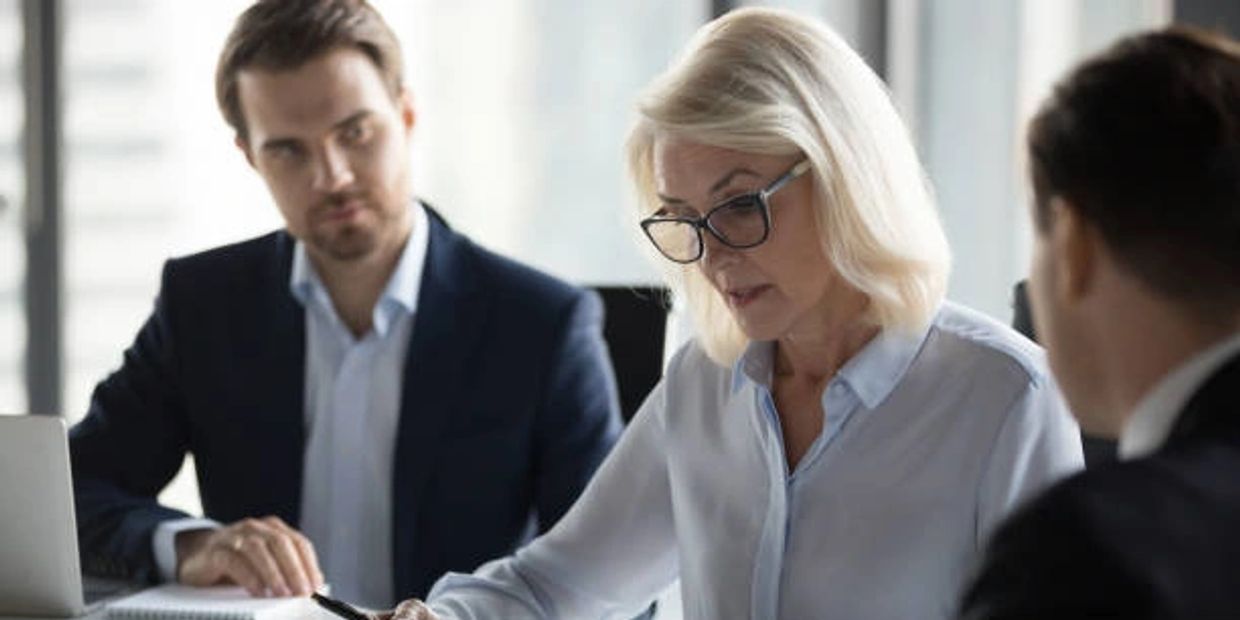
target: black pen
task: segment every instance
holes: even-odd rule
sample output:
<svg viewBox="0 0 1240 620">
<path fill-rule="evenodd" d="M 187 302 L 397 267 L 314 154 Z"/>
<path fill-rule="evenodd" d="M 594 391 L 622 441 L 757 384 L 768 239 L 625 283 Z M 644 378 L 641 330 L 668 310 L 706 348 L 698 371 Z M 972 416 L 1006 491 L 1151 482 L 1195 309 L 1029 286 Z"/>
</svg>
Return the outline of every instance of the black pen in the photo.
<svg viewBox="0 0 1240 620">
<path fill-rule="evenodd" d="M 371 617 L 346 603 L 315 592 L 311 595 L 315 602 L 325 609 L 342 618 L 349 620 L 370 620 Z"/>
</svg>

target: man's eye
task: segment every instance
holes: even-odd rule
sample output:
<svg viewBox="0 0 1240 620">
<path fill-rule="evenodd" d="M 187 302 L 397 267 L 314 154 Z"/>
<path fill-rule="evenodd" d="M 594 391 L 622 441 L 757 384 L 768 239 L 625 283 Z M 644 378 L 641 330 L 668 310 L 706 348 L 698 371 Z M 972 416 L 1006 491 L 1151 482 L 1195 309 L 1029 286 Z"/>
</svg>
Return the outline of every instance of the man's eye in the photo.
<svg viewBox="0 0 1240 620">
<path fill-rule="evenodd" d="M 267 151 L 273 158 L 282 161 L 294 161 L 301 158 L 302 154 L 302 150 L 298 145 L 290 144 L 271 145 Z"/>
<path fill-rule="evenodd" d="M 349 125 L 344 128 L 342 137 L 346 143 L 354 144 L 365 141 L 369 135 L 369 131 L 359 123 Z"/>
</svg>

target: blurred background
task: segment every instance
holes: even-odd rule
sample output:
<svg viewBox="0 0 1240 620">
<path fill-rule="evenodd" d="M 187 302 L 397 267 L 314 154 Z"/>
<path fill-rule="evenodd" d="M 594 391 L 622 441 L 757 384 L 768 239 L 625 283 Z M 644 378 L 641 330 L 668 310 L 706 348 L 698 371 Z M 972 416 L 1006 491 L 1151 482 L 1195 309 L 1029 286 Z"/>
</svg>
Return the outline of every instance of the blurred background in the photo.
<svg viewBox="0 0 1240 620">
<path fill-rule="evenodd" d="M 419 113 L 414 158 L 416 192 L 476 241 L 582 285 L 654 283 L 657 272 L 637 245 L 621 150 L 636 95 L 669 62 L 699 25 L 737 5 L 778 5 L 821 17 L 846 37 L 889 84 L 932 178 L 955 257 L 950 297 L 1009 323 L 1011 286 L 1025 276 L 1030 243 L 1020 149 L 1023 124 L 1060 74 L 1074 62 L 1127 33 L 1182 20 L 1238 34 L 1240 3 L 1235 0 L 790 0 L 775 2 L 711 0 L 626 0 L 618 3 L 565 0 L 375 0 L 405 46 L 407 75 Z M 233 146 L 231 133 L 215 108 L 213 66 L 233 18 L 248 4 L 246 0 L 0 0 L 0 413 L 54 413 L 73 423 L 85 414 L 92 386 L 115 367 L 152 306 L 164 260 L 265 233 L 281 224 L 265 188 Z M 192 477 L 185 473 L 164 499 L 197 513 Z"/>
</svg>

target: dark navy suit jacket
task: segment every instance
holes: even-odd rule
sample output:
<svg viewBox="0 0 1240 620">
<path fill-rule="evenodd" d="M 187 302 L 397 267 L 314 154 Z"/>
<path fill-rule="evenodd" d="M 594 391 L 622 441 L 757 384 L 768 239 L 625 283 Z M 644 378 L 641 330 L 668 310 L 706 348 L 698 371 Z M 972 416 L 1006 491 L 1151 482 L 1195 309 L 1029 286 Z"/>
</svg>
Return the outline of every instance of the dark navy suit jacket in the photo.
<svg viewBox="0 0 1240 620">
<path fill-rule="evenodd" d="M 615 382 L 601 334 L 602 310 L 596 296 L 477 247 L 429 210 L 429 246 L 404 376 L 392 485 L 394 594 L 421 597 L 444 571 L 470 571 L 486 560 L 511 553 L 522 542 L 534 514 L 539 530 L 546 530 L 568 509 L 614 442 L 620 430 Z M 294 240 L 283 231 L 166 263 L 156 308 L 125 355 L 122 367 L 96 387 L 87 417 L 69 433 L 83 567 L 89 572 L 149 581 L 157 577 L 151 542 L 157 523 L 186 515 L 156 504 L 156 495 L 177 472 L 187 451 L 194 454 L 204 515 L 222 522 L 273 514 L 297 526 L 303 469 L 305 345 L 303 308 L 288 291 Z"/>
<path fill-rule="evenodd" d="M 1240 618 L 1240 451 L 1240 356 L 1235 356 L 1194 394 L 1178 417 L 1164 446 L 1146 458 L 1109 463 L 1080 473 L 1059 484 L 1016 514 L 995 533 L 979 576 L 965 594 L 963 616 L 972 620 L 986 620 L 1103 618 L 1189 620 Z"/>
</svg>

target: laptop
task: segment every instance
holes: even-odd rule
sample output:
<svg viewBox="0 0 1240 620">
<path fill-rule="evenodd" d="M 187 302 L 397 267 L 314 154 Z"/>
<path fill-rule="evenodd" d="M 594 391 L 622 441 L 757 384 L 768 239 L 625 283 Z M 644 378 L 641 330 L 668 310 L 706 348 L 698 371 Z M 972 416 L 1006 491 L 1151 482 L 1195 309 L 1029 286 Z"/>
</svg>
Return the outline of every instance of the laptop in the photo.
<svg viewBox="0 0 1240 620">
<path fill-rule="evenodd" d="M 80 566 L 65 421 L 58 417 L 34 415 L 10 416 L 0 414 L 0 616 L 77 617 L 88 613 L 127 590 L 124 583 L 87 578 L 85 588 Z"/>
</svg>

